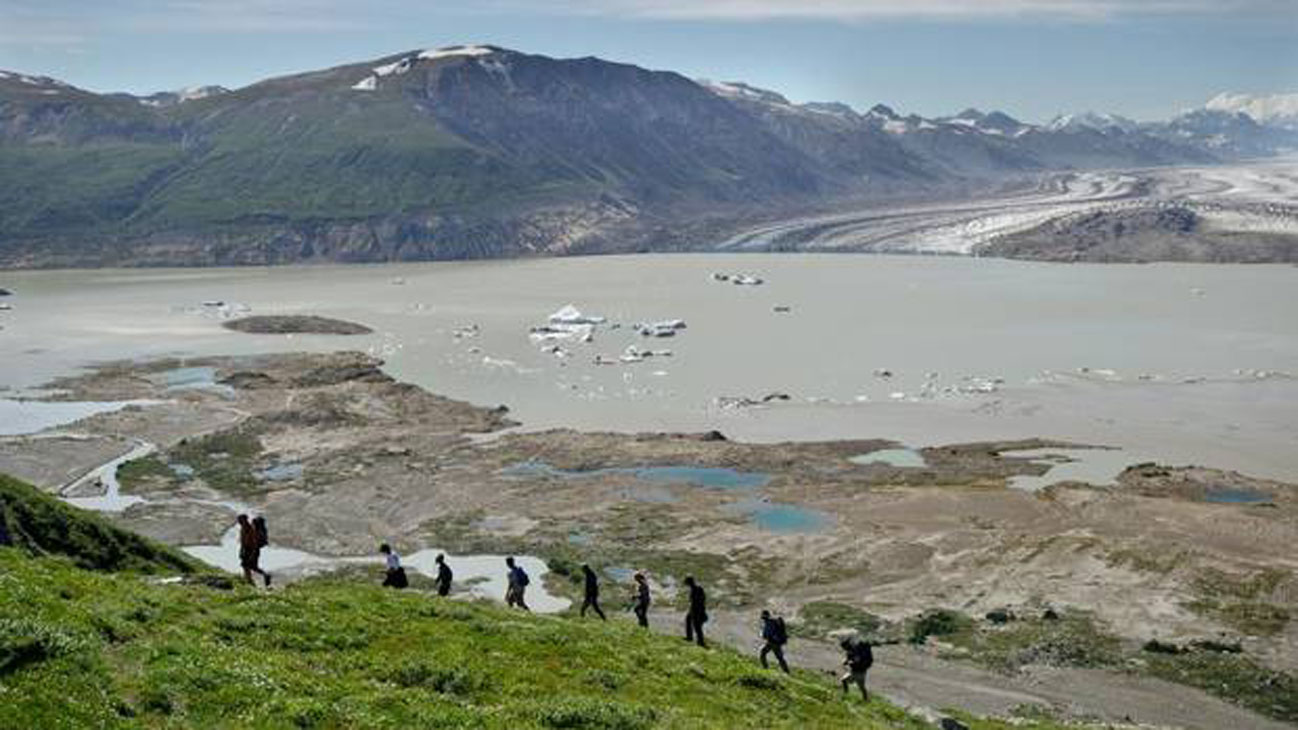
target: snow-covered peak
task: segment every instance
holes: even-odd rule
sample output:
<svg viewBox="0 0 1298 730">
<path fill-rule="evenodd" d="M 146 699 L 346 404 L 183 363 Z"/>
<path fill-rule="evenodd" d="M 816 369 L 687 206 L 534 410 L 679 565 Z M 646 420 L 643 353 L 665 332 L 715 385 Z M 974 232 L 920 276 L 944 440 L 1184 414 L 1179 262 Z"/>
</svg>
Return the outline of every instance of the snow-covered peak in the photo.
<svg viewBox="0 0 1298 730">
<path fill-rule="evenodd" d="M 1105 131 L 1116 130 L 1129 133 L 1137 130 L 1139 125 L 1133 120 L 1115 114 L 1091 112 L 1085 112 L 1058 116 L 1046 126 L 1050 131 L 1076 132 L 1088 130 Z"/>
<path fill-rule="evenodd" d="M 167 107 L 186 102 L 193 101 L 229 93 L 229 89 L 218 85 L 203 85 L 183 88 L 173 91 L 158 92 L 145 97 L 136 97 L 141 105 L 153 107 Z"/>
<path fill-rule="evenodd" d="M 1247 114 L 1255 120 L 1266 123 L 1298 124 L 1298 93 L 1277 94 L 1261 96 L 1244 94 L 1222 93 L 1205 103 L 1205 108 L 1209 110 L 1231 112 Z"/>
<path fill-rule="evenodd" d="M 175 92 L 180 102 L 197 100 L 228 93 L 228 89 L 218 85 L 202 85 L 183 88 Z"/>
<path fill-rule="evenodd" d="M 855 110 L 849 105 L 839 102 L 809 102 L 799 105 L 802 109 L 813 112 L 846 119 L 853 119 L 858 116 Z"/>
<path fill-rule="evenodd" d="M 426 49 L 373 68 L 371 74 L 351 85 L 350 89 L 362 91 L 373 91 L 377 89 L 381 78 L 403 75 L 413 69 L 421 61 L 432 62 L 455 58 L 480 59 L 500 52 L 499 48 L 483 45 L 458 45 L 434 49 Z M 500 66 L 494 66 L 492 70 L 499 70 Z"/>
<path fill-rule="evenodd" d="M 49 88 L 72 88 L 69 84 L 60 80 L 45 76 L 35 76 L 9 71 L 0 71 L 0 81 L 15 81 L 29 86 Z"/>
<path fill-rule="evenodd" d="M 460 45 L 434 49 L 428 49 L 419 53 L 417 57 L 422 60 L 435 60 L 458 57 L 477 57 L 489 55 L 498 52 L 499 49 L 484 45 Z"/>
<path fill-rule="evenodd" d="M 775 92 L 756 87 L 740 82 L 716 82 L 704 79 L 697 82 L 719 96 L 734 99 L 740 99 L 784 106 L 792 106 L 787 98 Z"/>
</svg>

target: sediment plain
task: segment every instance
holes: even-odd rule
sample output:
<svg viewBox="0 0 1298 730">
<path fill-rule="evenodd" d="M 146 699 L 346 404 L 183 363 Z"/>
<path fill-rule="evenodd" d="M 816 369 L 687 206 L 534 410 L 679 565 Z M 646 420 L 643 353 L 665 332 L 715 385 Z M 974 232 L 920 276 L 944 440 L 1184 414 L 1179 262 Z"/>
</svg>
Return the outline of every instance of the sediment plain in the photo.
<svg viewBox="0 0 1298 730">
<path fill-rule="evenodd" d="M 719 433 L 589 433 L 566 429 L 523 432 L 504 406 L 475 406 L 396 381 L 369 354 L 341 352 L 115 362 L 48 384 L 61 401 L 143 402 L 41 432 L 0 438 L 0 470 L 69 496 L 94 497 L 97 484 L 80 477 L 145 443 L 157 449 L 118 468 L 123 495 L 135 501 L 111 516 L 123 526 L 175 545 L 214 544 L 235 516 L 221 501 L 233 498 L 268 516 L 276 545 L 338 558 L 369 556 L 384 539 L 408 554 L 423 548 L 537 555 L 548 561 L 547 591 L 572 596 L 575 565 L 588 561 L 605 575 L 607 603 L 616 604 L 631 570 L 647 570 L 658 592 L 661 616 L 671 616 L 676 583 L 690 573 L 710 587 L 720 627 L 739 626 L 760 607 L 773 607 L 803 626 L 808 642 L 825 639 L 835 627 L 866 624 L 883 639 L 904 634 L 926 613 L 941 609 L 974 621 L 1005 611 L 1016 631 L 1039 626 L 1044 615 L 1064 616 L 1073 640 L 1114 648 L 1097 669 L 1140 673 L 1140 646 L 1224 645 L 1274 687 L 1281 718 L 1298 668 L 1298 629 L 1294 627 L 1298 490 L 1294 485 L 1201 466 L 1131 465 L 1110 488 L 1063 482 L 1035 492 L 1010 487 L 1013 479 L 1049 470 L 1036 453 L 1087 446 L 1040 440 L 961 444 L 910 450 L 888 440 L 748 444 Z M 926 655 L 977 664 L 988 628 L 921 639 Z M 1021 657 L 1000 671 L 1020 674 L 1033 663 L 1069 666 L 1068 659 Z M 206 375 L 175 388 L 176 371 Z"/>
</svg>

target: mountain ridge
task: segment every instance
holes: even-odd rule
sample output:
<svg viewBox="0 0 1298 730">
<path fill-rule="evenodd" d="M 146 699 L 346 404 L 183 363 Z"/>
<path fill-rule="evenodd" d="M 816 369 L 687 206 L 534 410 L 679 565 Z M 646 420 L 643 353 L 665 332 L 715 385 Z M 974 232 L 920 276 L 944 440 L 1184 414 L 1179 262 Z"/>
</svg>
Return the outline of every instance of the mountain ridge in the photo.
<svg viewBox="0 0 1298 730">
<path fill-rule="evenodd" d="M 963 195 L 965 190 L 1051 170 L 1209 163 L 1272 151 L 1298 135 L 1256 124 L 1246 115 L 1207 110 L 1174 124 L 1127 129 L 1059 129 L 1023 123 L 1001 112 L 929 119 L 878 105 L 864 114 L 836 101 L 795 105 L 782 95 L 738 82 L 714 83 L 591 57 L 558 59 L 485 44 L 408 51 L 264 80 L 236 89 L 205 87 L 146 95 L 98 94 L 45 77 L 0 71 L 0 266 L 184 265 L 447 259 L 694 248 L 752 215 L 900 196 Z"/>
</svg>

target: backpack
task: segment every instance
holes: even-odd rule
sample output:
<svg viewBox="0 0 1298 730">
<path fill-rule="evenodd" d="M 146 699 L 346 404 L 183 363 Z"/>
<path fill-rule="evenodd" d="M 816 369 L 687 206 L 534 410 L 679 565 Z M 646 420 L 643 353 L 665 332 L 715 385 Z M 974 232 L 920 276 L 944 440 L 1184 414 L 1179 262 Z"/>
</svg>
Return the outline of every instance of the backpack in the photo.
<svg viewBox="0 0 1298 730">
<path fill-rule="evenodd" d="M 871 667 L 873 663 L 873 654 L 871 645 L 866 642 L 860 642 L 855 645 L 852 654 L 851 665 L 853 669 L 859 669 L 863 670 Z"/>
<path fill-rule="evenodd" d="M 778 645 L 785 645 L 788 641 L 788 634 L 784 619 L 777 616 L 772 621 L 771 641 Z"/>
<path fill-rule="evenodd" d="M 519 586 L 524 587 L 528 586 L 530 583 L 530 579 L 527 573 L 520 567 L 514 568 L 517 572 L 517 581 Z"/>
<path fill-rule="evenodd" d="M 252 520 L 252 524 L 256 537 L 258 547 L 267 547 L 269 543 L 267 525 L 264 516 L 257 516 Z"/>
</svg>

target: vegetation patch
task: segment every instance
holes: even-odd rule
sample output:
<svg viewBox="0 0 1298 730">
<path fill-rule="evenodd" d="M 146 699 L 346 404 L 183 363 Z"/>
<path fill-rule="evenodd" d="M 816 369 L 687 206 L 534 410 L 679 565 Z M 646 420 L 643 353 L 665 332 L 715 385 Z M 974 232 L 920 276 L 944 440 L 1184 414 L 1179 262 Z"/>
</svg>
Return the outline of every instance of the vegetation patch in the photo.
<svg viewBox="0 0 1298 730">
<path fill-rule="evenodd" d="M 266 486 L 253 474 L 257 461 L 263 452 L 257 429 L 251 424 L 243 424 L 234 428 L 183 441 L 171 449 L 170 455 L 174 461 L 187 464 L 194 469 L 195 476 L 202 479 L 208 486 L 225 493 L 237 496 L 246 496 L 266 491 Z"/>
<path fill-rule="evenodd" d="M 150 455 L 123 463 L 118 467 L 117 478 L 123 493 L 136 494 L 170 487 L 176 483 L 176 474 L 165 460 L 156 455 Z"/>
<path fill-rule="evenodd" d="M 1268 568 L 1245 575 L 1232 575 L 1216 569 L 1203 570 L 1196 576 L 1193 586 L 1199 597 L 1186 604 L 1189 609 L 1220 622 L 1243 634 L 1255 636 L 1273 636 L 1283 631 L 1291 619 L 1290 610 L 1269 600 L 1285 581 L 1293 577 L 1281 569 Z"/>
<path fill-rule="evenodd" d="M 1261 714 L 1289 723 L 1298 723 L 1298 676 L 1270 669 L 1243 654 L 1232 651 L 1215 651 L 1209 647 L 1193 647 L 1173 653 L 1148 651 L 1145 655 L 1147 673 L 1166 680 L 1196 687 L 1223 699 L 1249 708 Z"/>
<path fill-rule="evenodd" d="M 947 609 L 932 609 L 918 616 L 911 624 L 909 635 L 910 642 L 914 644 L 923 644 L 930 636 L 941 637 L 947 637 L 962 633 L 968 633 L 973 627 L 972 619 L 960 612 Z"/>
<path fill-rule="evenodd" d="M 257 315 L 224 322 L 222 326 L 233 331 L 256 334 L 314 334 L 357 335 L 373 333 L 372 329 L 364 325 L 337 319 L 311 315 Z"/>
<path fill-rule="evenodd" d="M 1029 665 L 1094 668 L 1119 666 L 1122 662 L 1123 648 L 1120 640 L 1104 632 L 1088 614 L 1075 611 L 1051 613 L 1052 619 L 1044 616 L 1025 618 L 1003 623 L 992 622 L 976 624 L 966 620 L 946 635 L 948 641 L 966 650 L 979 663 L 1004 672 L 1015 672 Z"/>
<path fill-rule="evenodd" d="M 806 604 L 799 609 L 797 622 L 789 624 L 790 633 L 795 636 L 820 639 L 826 638 L 832 632 L 845 629 L 853 630 L 863 637 L 873 637 L 886 625 L 883 619 L 851 605 L 832 601 L 817 601 Z"/>
</svg>

